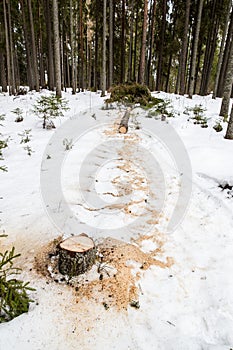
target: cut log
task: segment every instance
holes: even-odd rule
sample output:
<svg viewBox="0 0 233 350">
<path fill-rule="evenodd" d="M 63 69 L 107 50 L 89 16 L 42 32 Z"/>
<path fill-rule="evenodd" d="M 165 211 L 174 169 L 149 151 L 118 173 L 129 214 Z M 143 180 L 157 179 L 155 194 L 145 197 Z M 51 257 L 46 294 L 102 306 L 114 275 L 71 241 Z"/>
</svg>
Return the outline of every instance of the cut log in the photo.
<svg viewBox="0 0 233 350">
<path fill-rule="evenodd" d="M 126 134 L 128 130 L 128 124 L 130 116 L 131 109 L 127 109 L 124 115 L 121 120 L 119 127 L 119 133 Z"/>
<path fill-rule="evenodd" d="M 59 254 L 58 264 L 59 272 L 64 275 L 68 275 L 70 277 L 76 276 L 84 273 L 91 268 L 95 261 L 96 257 L 96 248 L 93 240 L 85 234 L 81 234 L 79 235 L 70 237 L 61 242 L 58 247 L 58 256 Z"/>
</svg>

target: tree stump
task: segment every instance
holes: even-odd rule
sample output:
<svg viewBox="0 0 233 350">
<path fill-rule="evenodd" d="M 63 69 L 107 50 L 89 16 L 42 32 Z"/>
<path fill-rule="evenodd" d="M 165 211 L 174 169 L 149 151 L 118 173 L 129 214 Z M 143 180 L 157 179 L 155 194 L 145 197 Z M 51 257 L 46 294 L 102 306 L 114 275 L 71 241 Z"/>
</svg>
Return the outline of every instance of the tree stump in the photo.
<svg viewBox="0 0 233 350">
<path fill-rule="evenodd" d="M 85 234 L 81 234 L 79 235 L 70 237 L 61 242 L 58 246 L 58 256 L 59 254 L 58 264 L 59 272 L 64 275 L 67 275 L 71 277 L 79 275 L 84 273 L 91 268 L 95 261 L 96 257 L 96 250 L 95 245 L 93 240 Z"/>
<path fill-rule="evenodd" d="M 130 117 L 130 113 L 131 109 L 127 109 L 127 110 L 124 115 L 120 123 L 119 127 L 118 131 L 119 129 L 119 133 L 126 134 L 128 130 L 128 122 Z"/>
</svg>

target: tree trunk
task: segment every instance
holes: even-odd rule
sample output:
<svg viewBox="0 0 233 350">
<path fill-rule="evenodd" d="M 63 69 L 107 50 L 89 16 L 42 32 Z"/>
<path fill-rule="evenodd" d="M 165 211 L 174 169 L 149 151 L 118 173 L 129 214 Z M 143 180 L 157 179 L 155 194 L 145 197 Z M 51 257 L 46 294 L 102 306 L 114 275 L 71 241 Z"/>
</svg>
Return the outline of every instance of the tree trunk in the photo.
<svg viewBox="0 0 233 350">
<path fill-rule="evenodd" d="M 145 72 L 146 54 L 146 44 L 147 32 L 147 28 L 148 4 L 148 0 L 144 0 L 144 13 L 143 22 L 142 41 L 140 56 L 139 73 L 139 82 L 140 84 L 144 84 L 145 80 Z"/>
<path fill-rule="evenodd" d="M 226 40 L 227 33 L 229 25 L 230 14 L 230 10 L 232 6 L 232 0 L 229 0 L 226 17 L 223 33 L 221 43 L 219 55 L 218 60 L 217 71 L 215 81 L 215 85 L 213 94 L 212 98 L 216 98 L 217 94 L 218 87 L 220 75 L 221 68 L 223 60 L 224 49 Z"/>
<path fill-rule="evenodd" d="M 181 51 L 180 62 L 180 79 L 179 94 L 184 95 L 185 93 L 185 83 L 186 67 L 186 63 L 188 44 L 188 36 L 189 22 L 190 10 L 191 0 L 186 0 L 185 20 L 182 45 Z"/>
<path fill-rule="evenodd" d="M 53 41 L 52 28 L 52 24 L 51 20 L 52 14 L 50 6 L 50 0 L 44 0 L 45 16 L 46 29 L 47 37 L 47 43 L 48 61 L 47 66 L 48 82 L 49 90 L 53 91 L 55 86 L 55 83 L 54 78 L 55 80 L 54 71 L 54 48 Z"/>
<path fill-rule="evenodd" d="M 167 1 L 165 0 L 163 0 L 162 20 L 162 24 L 160 32 L 160 43 L 158 55 L 157 73 L 156 78 L 156 90 L 159 91 L 161 90 L 162 86 L 162 77 L 163 63 L 164 45 L 165 38 L 166 22 L 167 5 Z"/>
<path fill-rule="evenodd" d="M 121 59 L 120 82 L 123 83 L 125 79 L 125 0 L 122 0 L 122 10 L 121 27 Z"/>
<path fill-rule="evenodd" d="M 152 57 L 154 45 L 155 29 L 155 22 L 156 4 L 156 0 L 154 0 L 153 3 L 151 17 L 150 35 L 149 37 L 150 43 L 148 60 L 147 65 L 147 85 L 150 89 L 151 87 L 150 81 L 151 75 L 151 71 Z"/>
<path fill-rule="evenodd" d="M 31 0 L 27 0 L 28 2 L 29 19 L 30 25 L 31 42 L 32 58 L 33 68 L 35 80 L 34 83 L 34 87 L 37 92 L 39 91 L 39 77 L 37 60 L 37 56 L 35 39 L 34 24 L 32 11 Z"/>
<path fill-rule="evenodd" d="M 231 41 L 230 52 L 227 66 L 226 73 L 224 81 L 225 81 L 224 86 L 223 96 L 220 113 L 220 116 L 226 117 L 228 114 L 229 107 L 233 81 L 233 37 Z"/>
<path fill-rule="evenodd" d="M 216 12 L 217 0 L 214 0 L 213 3 L 211 11 L 212 11 L 212 14 L 209 28 L 207 41 L 203 66 L 202 73 L 200 91 L 200 95 L 206 95 L 208 91 L 208 86 L 212 65 L 216 43 L 218 29 L 219 23 L 219 18 L 216 14 Z"/>
<path fill-rule="evenodd" d="M 102 66 L 102 97 L 105 96 L 106 90 L 106 1 L 108 0 L 104 0 L 103 3 L 103 49 Z"/>
<path fill-rule="evenodd" d="M 129 50 L 128 61 L 128 81 L 132 81 L 132 72 L 133 54 L 133 37 L 134 13 L 134 0 L 131 0 L 130 5 L 131 14 L 130 19 L 130 23 L 129 27 L 130 33 Z"/>
<path fill-rule="evenodd" d="M 59 29 L 58 6 L 57 1 L 57 0 L 53 0 L 53 16 L 54 36 L 54 50 L 55 66 L 55 70 L 56 90 L 56 95 L 57 97 L 61 97 L 61 68 L 60 49 Z"/>
<path fill-rule="evenodd" d="M 223 61 L 221 67 L 219 82 L 217 91 L 217 95 L 218 97 L 222 97 L 223 96 L 224 80 L 226 73 L 227 61 L 228 63 L 230 49 L 231 41 L 233 30 L 233 10 L 232 8 L 231 14 L 231 18 L 230 23 L 228 28 L 228 32 L 226 41 L 225 46 L 223 57 Z"/>
<path fill-rule="evenodd" d="M 7 82 L 6 78 L 5 63 L 5 58 L 3 53 L 1 51 L 0 54 L 0 84 L 2 87 L 2 92 L 7 92 Z"/>
<path fill-rule="evenodd" d="M 73 0 L 70 0 L 70 38 L 71 56 L 71 78 L 72 94 L 76 94 L 77 85 L 76 83 L 75 74 L 75 70 L 74 63 L 75 65 L 74 54 L 74 45 L 75 47 L 74 38 L 74 32 L 73 15 Z"/>
<path fill-rule="evenodd" d="M 84 273 L 91 268 L 95 261 L 96 257 L 96 250 L 94 242 L 91 238 L 84 234 L 82 234 L 77 236 L 73 236 L 65 240 L 59 244 L 58 249 L 58 253 L 59 257 L 58 264 L 59 272 L 64 275 L 68 275 L 70 277 L 76 276 Z"/>
<path fill-rule="evenodd" d="M 190 75 L 189 93 L 189 97 L 192 98 L 194 91 L 194 83 L 196 67 L 197 52 L 198 48 L 198 43 L 200 31 L 201 21 L 203 6 L 204 0 L 200 0 L 198 10 L 197 21 L 196 25 L 196 29 L 194 38 L 193 49 L 191 60 Z"/>
<path fill-rule="evenodd" d="M 226 139 L 230 139 L 233 140 L 233 104 L 232 107 L 230 117 L 228 124 L 228 125 L 225 137 Z"/>
<path fill-rule="evenodd" d="M 83 7 L 82 0 L 80 0 L 79 3 L 79 49 L 80 47 L 79 54 L 79 88 L 83 89 L 82 90 L 83 92 L 84 86 L 84 53 L 83 34 Z"/>
<path fill-rule="evenodd" d="M 122 119 L 121 120 L 118 130 L 119 130 L 119 133 L 126 134 L 128 130 L 128 124 L 130 116 L 131 108 L 128 108 L 125 113 Z"/>
<path fill-rule="evenodd" d="M 113 49 L 113 0 L 109 0 L 109 86 L 111 87 L 113 83 L 113 64 L 114 60 Z"/>
</svg>

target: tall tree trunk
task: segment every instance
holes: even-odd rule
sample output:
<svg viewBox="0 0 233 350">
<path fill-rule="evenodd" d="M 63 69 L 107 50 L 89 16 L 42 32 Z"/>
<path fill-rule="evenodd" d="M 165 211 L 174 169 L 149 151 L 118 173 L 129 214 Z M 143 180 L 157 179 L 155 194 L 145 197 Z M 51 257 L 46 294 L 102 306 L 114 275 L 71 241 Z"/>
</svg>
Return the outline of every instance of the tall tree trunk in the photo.
<svg viewBox="0 0 233 350">
<path fill-rule="evenodd" d="M 111 87 L 113 83 L 113 64 L 114 60 L 113 49 L 113 0 L 109 0 L 109 86 Z"/>
<path fill-rule="evenodd" d="M 145 80 L 145 73 L 146 55 L 146 47 L 147 29 L 147 25 L 148 19 L 147 21 L 148 11 L 148 0 L 144 0 L 144 12 L 143 23 L 142 38 L 142 42 L 140 55 L 139 74 L 139 82 L 140 84 L 144 84 Z"/>
<path fill-rule="evenodd" d="M 3 52 L 0 51 L 0 84 L 2 87 L 2 92 L 7 92 L 7 82 L 6 78 L 5 63 L 5 58 Z"/>
<path fill-rule="evenodd" d="M 120 82 L 123 83 L 125 79 L 125 0 L 122 0 L 122 9 L 121 26 L 121 63 L 120 78 Z"/>
<path fill-rule="evenodd" d="M 23 24 L 23 28 L 25 41 L 26 54 L 27 60 L 27 67 L 28 65 L 27 73 L 27 77 L 30 91 L 34 89 L 34 83 L 35 79 L 34 75 L 34 71 L 32 67 L 32 57 L 31 52 L 30 37 L 28 29 L 26 14 L 25 12 L 26 6 L 23 0 L 20 0 L 21 10 Z"/>
<path fill-rule="evenodd" d="M 134 0 L 131 0 L 130 5 L 131 14 L 130 19 L 130 29 L 129 27 L 130 33 L 129 49 L 128 62 L 128 81 L 132 81 L 132 73 L 133 55 L 133 37 L 134 13 Z"/>
<path fill-rule="evenodd" d="M 55 70 L 56 90 L 56 95 L 57 97 L 61 97 L 61 67 L 60 50 L 60 46 L 59 27 L 58 8 L 58 5 L 57 0 L 53 0 L 53 17 L 54 37 L 54 50 L 55 66 Z"/>
<path fill-rule="evenodd" d="M 75 47 L 74 38 L 74 31 L 73 14 L 73 0 L 70 0 L 70 38 L 71 56 L 71 78 L 72 94 L 76 94 L 77 84 L 76 85 L 75 73 L 75 69 L 74 64 L 75 66 L 74 53 L 74 45 Z"/>
<path fill-rule="evenodd" d="M 224 50 L 226 39 L 228 28 L 229 26 L 230 12 L 232 5 L 232 0 L 229 0 L 226 17 L 223 33 L 221 43 L 220 50 L 218 58 L 217 73 L 216 71 L 215 85 L 213 94 L 212 98 L 216 98 L 217 94 L 218 87 L 220 75 L 221 67 L 222 66 Z"/>
<path fill-rule="evenodd" d="M 138 26 L 139 18 L 138 20 L 139 14 L 139 5 L 137 1 L 136 4 L 136 12 L 135 29 L 134 45 L 133 60 L 133 80 L 136 81 L 136 74 L 137 58 L 137 50 L 138 34 Z"/>
<path fill-rule="evenodd" d="M 212 12 L 211 19 L 208 34 L 204 60 L 202 72 L 200 91 L 200 95 L 206 95 L 208 90 L 208 86 L 211 69 L 212 67 L 213 53 L 215 49 L 216 43 L 217 34 L 216 32 L 218 29 L 218 25 L 219 21 L 216 15 L 216 10 L 217 0 L 213 0 L 213 6 L 212 4 L 211 14 Z"/>
<path fill-rule="evenodd" d="M 184 95 L 185 93 L 185 85 L 186 67 L 186 63 L 188 44 L 188 36 L 189 22 L 190 10 L 191 0 L 186 0 L 185 20 L 182 45 L 181 51 L 180 62 L 180 79 L 179 94 Z"/>
<path fill-rule="evenodd" d="M 230 52 L 227 66 L 226 73 L 224 81 L 225 82 L 224 86 L 222 103 L 221 105 L 220 116 L 226 117 L 228 114 L 229 107 L 233 81 L 233 39 L 232 37 L 230 48 Z M 232 34 L 233 36 L 233 31 Z"/>
<path fill-rule="evenodd" d="M 108 0 L 103 0 L 103 49 L 102 66 L 102 96 L 105 96 L 106 90 L 106 1 Z"/>
<path fill-rule="evenodd" d="M 194 91 L 194 83 L 196 67 L 196 63 L 197 55 L 198 45 L 200 30 L 202 13 L 204 0 L 200 0 L 199 2 L 197 20 L 196 25 L 196 29 L 194 38 L 193 49 L 191 60 L 190 75 L 190 80 L 189 89 L 188 94 L 189 92 L 189 97 L 192 98 Z"/>
<path fill-rule="evenodd" d="M 154 45 L 155 27 L 155 22 L 156 4 L 156 0 L 153 1 L 151 16 L 151 22 L 149 39 L 150 41 L 149 53 L 147 65 L 147 85 L 151 88 L 150 80 L 151 76 L 151 71 L 152 57 Z"/>
<path fill-rule="evenodd" d="M 165 39 L 166 22 L 167 6 L 167 0 L 163 0 L 162 20 L 162 24 L 159 36 L 160 36 L 160 43 L 158 55 L 157 73 L 156 78 L 156 90 L 159 91 L 161 90 L 162 86 L 162 77 L 163 59 Z"/>
<path fill-rule="evenodd" d="M 29 20 L 30 24 L 31 44 L 32 56 L 32 60 L 34 75 L 35 80 L 34 83 L 34 87 L 37 92 L 39 91 L 39 76 L 38 69 L 37 56 L 35 39 L 34 24 L 32 11 L 31 0 L 27 0 L 28 2 Z"/>
<path fill-rule="evenodd" d="M 230 117 L 228 124 L 228 125 L 225 137 L 226 139 L 230 139 L 233 140 L 233 105 L 232 105 Z"/>
<path fill-rule="evenodd" d="M 84 52 L 83 33 L 83 7 L 82 0 L 80 0 L 79 3 L 79 41 L 80 39 L 79 46 L 80 47 L 79 54 L 79 88 L 84 89 Z"/>
<path fill-rule="evenodd" d="M 229 24 L 227 37 L 226 41 L 225 46 L 223 57 L 223 61 L 221 66 L 220 75 L 217 92 L 217 96 L 220 97 L 222 97 L 223 96 L 224 80 L 226 73 L 227 64 L 229 57 L 230 48 L 232 35 L 233 29 L 233 10 L 232 8 L 231 15 L 230 24 Z"/>
<path fill-rule="evenodd" d="M 47 41 L 47 51 L 48 55 L 47 64 L 48 84 L 49 90 L 53 91 L 55 86 L 54 62 L 54 49 L 53 40 L 52 21 L 52 17 L 51 4 L 50 0 L 44 0 L 45 18 L 46 27 Z"/>
</svg>

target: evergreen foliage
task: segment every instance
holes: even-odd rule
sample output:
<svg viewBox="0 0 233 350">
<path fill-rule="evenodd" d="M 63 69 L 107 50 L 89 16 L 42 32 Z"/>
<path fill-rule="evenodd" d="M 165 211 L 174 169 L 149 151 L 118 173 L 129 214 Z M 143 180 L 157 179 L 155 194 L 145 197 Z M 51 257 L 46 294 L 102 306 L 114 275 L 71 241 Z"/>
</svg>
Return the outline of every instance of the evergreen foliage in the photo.
<svg viewBox="0 0 233 350">
<path fill-rule="evenodd" d="M 9 321 L 18 316 L 28 311 L 30 302 L 33 302 L 28 295 L 28 291 L 33 291 L 34 289 L 29 286 L 29 282 L 24 282 L 14 277 L 20 274 L 21 269 L 14 266 L 14 260 L 21 255 L 19 254 L 15 254 L 15 249 L 13 246 L 10 251 L 0 252 L 0 323 Z M 0 236 L 1 237 L 5 236 Z"/>
<path fill-rule="evenodd" d="M 43 119 L 43 128 L 46 128 L 46 123 L 52 118 L 60 117 L 65 116 L 63 112 L 68 110 L 70 108 L 66 105 L 68 105 L 68 101 L 66 99 L 58 97 L 54 95 L 49 95 L 51 96 L 41 96 L 36 102 L 33 109 L 33 113 L 37 115 L 38 117 Z"/>
</svg>

